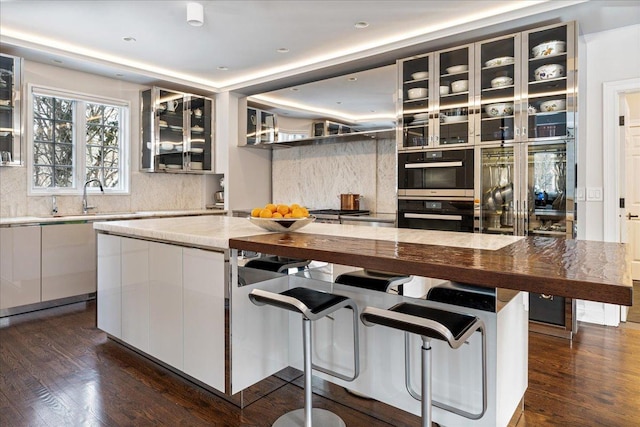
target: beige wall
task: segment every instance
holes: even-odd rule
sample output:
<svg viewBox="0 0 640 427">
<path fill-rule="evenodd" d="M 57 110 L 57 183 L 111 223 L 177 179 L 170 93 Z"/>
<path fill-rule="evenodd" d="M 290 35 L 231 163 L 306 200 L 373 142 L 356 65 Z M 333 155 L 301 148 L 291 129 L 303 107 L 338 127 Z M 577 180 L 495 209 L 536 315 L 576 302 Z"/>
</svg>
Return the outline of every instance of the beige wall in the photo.
<svg viewBox="0 0 640 427">
<path fill-rule="evenodd" d="M 124 100 L 130 102 L 131 108 L 130 136 L 131 146 L 130 162 L 131 172 L 130 195 L 90 195 L 90 203 L 96 206 L 99 212 L 193 209 L 204 208 L 205 204 L 211 203 L 210 194 L 205 193 L 205 180 L 214 178 L 200 175 L 156 174 L 142 173 L 138 171 L 140 147 L 139 134 L 140 119 L 139 92 L 147 87 L 135 84 L 29 61 L 25 61 L 24 72 L 24 93 L 26 98 L 26 86 L 31 83 L 37 85 Z M 42 216 L 51 214 L 51 196 L 27 196 L 27 167 L 0 167 L 0 216 Z M 81 212 L 81 196 L 56 196 L 60 214 L 73 214 Z M 23 144 L 29 144 L 28 133 L 23 138 Z"/>
</svg>

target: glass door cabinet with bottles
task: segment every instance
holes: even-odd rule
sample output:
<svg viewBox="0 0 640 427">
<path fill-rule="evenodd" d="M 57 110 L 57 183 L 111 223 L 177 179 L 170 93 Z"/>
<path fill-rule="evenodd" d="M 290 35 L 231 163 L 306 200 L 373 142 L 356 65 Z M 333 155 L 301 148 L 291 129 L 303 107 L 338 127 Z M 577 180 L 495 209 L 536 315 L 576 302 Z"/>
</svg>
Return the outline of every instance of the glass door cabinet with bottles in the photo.
<svg viewBox="0 0 640 427">
<path fill-rule="evenodd" d="M 142 107 L 142 145 L 141 170 L 149 172 L 198 173 L 215 173 L 214 143 L 213 134 L 214 100 L 204 97 L 154 87 L 141 93 Z"/>
<path fill-rule="evenodd" d="M 246 145 L 257 145 L 272 144 L 278 142 L 277 114 L 252 107 L 247 107 L 247 126 Z"/>
<path fill-rule="evenodd" d="M 0 166 L 17 166 L 21 165 L 21 107 L 20 103 L 21 99 L 21 81 L 22 59 L 4 54 L 0 54 Z"/>
</svg>

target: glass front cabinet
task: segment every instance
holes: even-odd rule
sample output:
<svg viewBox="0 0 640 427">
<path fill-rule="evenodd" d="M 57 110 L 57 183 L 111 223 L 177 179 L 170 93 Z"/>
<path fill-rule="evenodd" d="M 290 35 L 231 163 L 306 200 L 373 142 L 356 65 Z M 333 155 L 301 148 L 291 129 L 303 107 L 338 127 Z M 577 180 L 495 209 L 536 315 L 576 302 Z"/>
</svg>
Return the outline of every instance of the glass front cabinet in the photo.
<svg viewBox="0 0 640 427">
<path fill-rule="evenodd" d="M 575 137 L 576 97 L 576 23 L 570 22 L 504 36 L 459 47 L 398 60 L 399 77 L 398 128 L 398 151 L 404 151 L 457 146 L 520 142 L 535 140 L 562 140 Z"/>
<path fill-rule="evenodd" d="M 272 144 L 277 142 L 278 129 L 277 124 L 277 115 L 274 113 L 252 107 L 247 107 L 247 126 L 246 145 L 255 145 Z"/>
<path fill-rule="evenodd" d="M 142 145 L 141 170 L 149 172 L 193 173 L 215 173 L 214 114 L 214 101 L 209 98 L 154 87 L 141 93 L 142 118 L 141 126 L 142 134 L 141 141 Z"/>
<path fill-rule="evenodd" d="M 18 166 L 22 165 L 21 132 L 21 80 L 22 60 L 21 58 L 0 54 L 0 166 Z"/>
</svg>

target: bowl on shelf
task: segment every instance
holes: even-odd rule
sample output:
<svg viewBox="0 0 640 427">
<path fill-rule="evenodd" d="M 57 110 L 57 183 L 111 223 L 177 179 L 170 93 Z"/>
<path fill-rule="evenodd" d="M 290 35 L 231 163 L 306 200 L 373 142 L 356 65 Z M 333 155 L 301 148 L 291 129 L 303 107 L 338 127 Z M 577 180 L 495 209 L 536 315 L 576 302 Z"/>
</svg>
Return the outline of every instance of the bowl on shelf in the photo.
<svg viewBox="0 0 640 427">
<path fill-rule="evenodd" d="M 429 113 L 418 113 L 413 116 L 414 121 L 416 122 L 420 122 L 425 121 L 429 119 Z"/>
<path fill-rule="evenodd" d="M 428 92 L 427 88 L 423 88 L 419 87 L 421 88 L 413 88 L 408 90 L 408 98 L 411 99 L 416 99 L 423 98 L 427 97 Z"/>
<path fill-rule="evenodd" d="M 425 79 L 428 78 L 429 74 L 427 71 L 421 71 L 419 72 L 418 72 L 411 74 L 412 79 L 415 80 Z"/>
<path fill-rule="evenodd" d="M 485 105 L 485 110 L 486 114 L 490 117 L 499 117 L 511 115 L 514 113 L 514 103 L 493 103 Z"/>
<path fill-rule="evenodd" d="M 203 168 L 203 162 L 191 162 L 191 169 L 194 170 L 202 170 Z"/>
<path fill-rule="evenodd" d="M 494 67 L 504 65 L 513 64 L 514 62 L 514 57 L 506 56 L 505 57 L 501 57 L 495 58 L 485 62 L 485 66 L 488 67 Z"/>
<path fill-rule="evenodd" d="M 468 65 L 464 64 L 463 65 L 459 65 L 453 66 L 446 68 L 446 72 L 449 74 L 459 73 L 468 71 Z"/>
<path fill-rule="evenodd" d="M 532 54 L 534 58 L 560 54 L 565 52 L 566 44 L 564 41 L 552 40 L 539 44 L 532 48 Z"/>
<path fill-rule="evenodd" d="M 563 77 L 565 76 L 565 69 L 563 65 L 557 64 L 547 64 L 542 66 L 535 69 L 534 73 L 534 77 L 536 81 L 552 79 Z"/>
<path fill-rule="evenodd" d="M 280 232 L 295 231 L 315 221 L 315 215 L 303 218 L 267 218 L 249 217 L 249 221 L 259 227 L 267 231 Z"/>
<path fill-rule="evenodd" d="M 446 115 L 442 116 L 443 122 L 446 123 L 453 123 L 460 122 L 468 120 L 468 115 L 464 114 L 466 115 L 452 115 L 448 116 Z"/>
<path fill-rule="evenodd" d="M 162 150 L 169 151 L 174 149 L 174 144 L 171 142 L 161 142 L 160 145 L 160 147 Z"/>
<path fill-rule="evenodd" d="M 540 112 L 550 112 L 561 111 L 566 109 L 566 101 L 563 99 L 556 99 L 552 100 L 546 101 L 540 103 Z"/>
<path fill-rule="evenodd" d="M 441 96 L 446 95 L 448 95 L 450 90 L 449 86 L 445 86 L 443 85 L 439 87 L 439 93 Z"/>
<path fill-rule="evenodd" d="M 459 80 L 451 83 L 451 88 L 453 93 L 457 93 L 461 92 L 468 91 L 468 80 Z"/>
<path fill-rule="evenodd" d="M 491 80 L 491 87 L 493 88 L 497 88 L 509 86 L 513 84 L 513 78 L 506 76 L 500 76 Z"/>
</svg>

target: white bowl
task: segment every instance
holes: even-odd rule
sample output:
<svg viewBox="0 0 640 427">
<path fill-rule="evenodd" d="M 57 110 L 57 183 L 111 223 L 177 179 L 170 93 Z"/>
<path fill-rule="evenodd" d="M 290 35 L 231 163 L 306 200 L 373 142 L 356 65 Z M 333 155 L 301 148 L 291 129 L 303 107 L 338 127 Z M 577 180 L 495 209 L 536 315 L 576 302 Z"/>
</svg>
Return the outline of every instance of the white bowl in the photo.
<svg viewBox="0 0 640 427">
<path fill-rule="evenodd" d="M 563 99 L 554 99 L 556 100 L 551 100 L 540 103 L 540 111 L 543 112 L 548 112 L 561 111 L 566 109 L 566 101 Z"/>
<path fill-rule="evenodd" d="M 565 52 L 566 44 L 564 41 L 553 40 L 545 42 L 533 47 L 532 52 L 533 57 L 535 58 L 553 55 L 559 54 Z"/>
<path fill-rule="evenodd" d="M 485 66 L 488 67 L 492 67 L 504 65 L 513 64 L 514 62 L 514 57 L 511 57 L 507 56 L 505 57 L 501 57 L 495 58 L 485 62 Z"/>
<path fill-rule="evenodd" d="M 421 71 L 419 72 L 418 72 L 411 74 L 412 79 L 415 80 L 424 79 L 428 78 L 429 74 L 427 71 Z"/>
<path fill-rule="evenodd" d="M 416 121 L 423 121 L 428 120 L 429 116 L 429 113 L 418 113 L 413 116 L 415 122 Z"/>
<path fill-rule="evenodd" d="M 161 149 L 166 151 L 173 150 L 174 148 L 174 144 L 170 142 L 162 142 L 160 145 Z"/>
<path fill-rule="evenodd" d="M 497 117 L 506 116 L 514 114 L 514 103 L 494 103 L 492 104 L 487 104 L 485 107 L 485 111 L 488 116 L 493 117 Z"/>
<path fill-rule="evenodd" d="M 450 88 L 449 90 L 449 86 L 440 86 L 439 89 L 439 94 L 441 95 L 445 95 L 449 94 Z"/>
<path fill-rule="evenodd" d="M 295 231 L 315 221 L 315 216 L 311 216 L 304 218 L 267 218 L 249 217 L 250 222 L 261 228 L 268 231 L 279 232 Z"/>
<path fill-rule="evenodd" d="M 459 73 L 463 72 L 468 71 L 468 65 L 464 64 L 463 65 L 459 65 L 453 66 L 446 68 L 446 72 L 449 74 Z"/>
<path fill-rule="evenodd" d="M 452 123 L 464 121 L 468 120 L 468 115 L 459 115 L 455 116 L 443 116 L 443 119 L 444 123 Z"/>
<path fill-rule="evenodd" d="M 565 69 L 563 65 L 557 64 L 547 64 L 542 66 L 535 69 L 534 74 L 535 80 L 538 81 L 559 78 L 565 76 Z"/>
<path fill-rule="evenodd" d="M 457 93 L 461 92 L 468 91 L 468 80 L 457 80 L 459 81 L 454 81 L 451 85 L 452 91 L 453 93 Z"/>
<path fill-rule="evenodd" d="M 408 90 L 408 98 L 411 99 L 416 99 L 423 98 L 427 97 L 428 92 L 427 88 L 413 88 Z"/>
<path fill-rule="evenodd" d="M 491 80 L 491 87 L 494 88 L 498 88 L 512 85 L 513 83 L 513 78 L 506 76 L 501 76 L 495 78 Z"/>
</svg>

